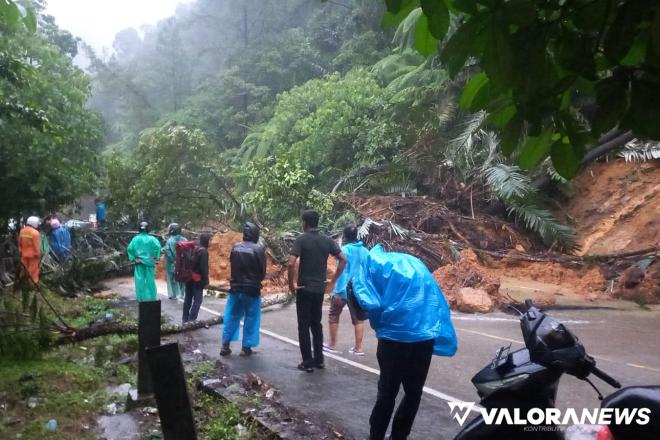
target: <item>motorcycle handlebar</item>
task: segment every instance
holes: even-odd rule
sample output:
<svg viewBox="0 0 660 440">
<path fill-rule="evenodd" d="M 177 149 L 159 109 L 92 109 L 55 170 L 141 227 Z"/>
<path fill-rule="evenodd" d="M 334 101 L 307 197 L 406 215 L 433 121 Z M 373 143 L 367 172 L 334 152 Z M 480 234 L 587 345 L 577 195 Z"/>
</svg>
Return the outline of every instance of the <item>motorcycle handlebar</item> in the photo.
<svg viewBox="0 0 660 440">
<path fill-rule="evenodd" d="M 606 373 L 598 368 L 594 365 L 591 369 L 591 373 L 610 385 L 615 388 L 621 388 L 622 385 L 615 379 L 610 376 Z"/>
</svg>

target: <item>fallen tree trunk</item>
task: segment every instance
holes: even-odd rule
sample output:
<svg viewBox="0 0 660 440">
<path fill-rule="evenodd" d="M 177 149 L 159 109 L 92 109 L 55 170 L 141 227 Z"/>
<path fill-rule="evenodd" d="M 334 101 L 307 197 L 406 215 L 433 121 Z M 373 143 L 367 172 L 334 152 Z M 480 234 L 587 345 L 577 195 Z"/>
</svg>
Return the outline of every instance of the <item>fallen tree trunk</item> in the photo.
<svg viewBox="0 0 660 440">
<path fill-rule="evenodd" d="M 112 334 L 120 335 L 133 334 L 137 334 L 138 328 L 138 324 L 114 323 L 109 323 L 105 325 L 95 325 L 78 330 L 64 327 L 56 327 L 65 334 L 57 338 L 56 345 L 61 345 L 80 342 L 89 339 Z M 195 321 L 180 325 L 167 325 L 161 327 L 161 335 L 177 334 L 221 324 L 223 323 L 223 315 L 212 319 Z M 262 299 L 261 309 L 280 304 L 285 304 L 289 303 L 293 300 L 294 296 L 289 294 L 280 294 L 276 295 L 270 295 Z"/>
<path fill-rule="evenodd" d="M 110 324 L 87 327 L 62 336 L 57 339 L 56 345 L 61 345 L 80 342 L 89 339 L 112 334 L 116 335 L 137 334 L 138 330 L 138 324 L 110 323 Z M 220 316 L 212 319 L 195 321 L 180 325 L 167 325 L 161 327 L 161 335 L 167 335 L 176 334 L 222 324 L 224 318 Z"/>
<path fill-rule="evenodd" d="M 615 259 L 629 259 L 650 257 L 660 253 L 660 246 L 656 246 L 636 251 L 614 254 L 592 255 L 581 256 L 560 255 L 552 256 L 538 255 L 522 254 L 507 252 L 490 251 L 471 246 L 468 246 L 475 252 L 497 257 L 522 261 L 539 262 L 574 263 L 582 263 L 600 261 L 605 261 Z"/>
<path fill-rule="evenodd" d="M 631 131 L 624 132 L 624 131 L 616 129 L 607 133 L 600 138 L 597 145 L 588 150 L 579 165 L 580 168 L 611 152 L 623 147 L 629 142 L 635 138 Z M 548 174 L 544 174 L 533 181 L 533 186 L 540 189 L 545 187 L 551 182 L 551 178 Z"/>
</svg>

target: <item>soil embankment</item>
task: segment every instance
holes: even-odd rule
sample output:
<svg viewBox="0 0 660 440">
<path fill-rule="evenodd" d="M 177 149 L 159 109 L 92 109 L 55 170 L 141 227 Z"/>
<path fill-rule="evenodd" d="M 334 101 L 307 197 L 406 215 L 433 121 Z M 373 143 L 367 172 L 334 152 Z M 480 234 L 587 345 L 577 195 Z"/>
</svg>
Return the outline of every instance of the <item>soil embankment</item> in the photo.
<svg viewBox="0 0 660 440">
<path fill-rule="evenodd" d="M 212 284 L 222 286 L 229 286 L 231 274 L 230 262 L 229 258 L 233 245 L 242 240 L 242 233 L 231 231 L 214 233 L 209 245 L 209 276 Z M 281 293 L 287 290 L 286 267 L 276 262 L 269 253 L 267 255 L 267 269 L 266 278 L 263 283 L 263 294 Z M 164 261 L 162 258 L 157 268 L 157 278 L 165 280 Z"/>
</svg>

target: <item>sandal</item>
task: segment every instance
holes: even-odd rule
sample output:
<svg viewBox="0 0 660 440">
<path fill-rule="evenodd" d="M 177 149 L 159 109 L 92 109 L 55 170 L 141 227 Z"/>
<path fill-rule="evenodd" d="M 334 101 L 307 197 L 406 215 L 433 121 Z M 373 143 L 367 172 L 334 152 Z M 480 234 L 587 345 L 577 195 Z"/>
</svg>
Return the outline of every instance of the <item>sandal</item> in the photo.
<svg viewBox="0 0 660 440">
<path fill-rule="evenodd" d="M 349 353 L 350 353 L 357 356 L 365 356 L 365 353 L 362 351 L 357 351 L 356 352 L 355 347 L 351 347 L 349 351 Z"/>
<path fill-rule="evenodd" d="M 337 354 L 341 354 L 341 352 L 329 346 L 328 344 L 324 343 L 323 344 L 323 351 L 330 353 Z"/>
<path fill-rule="evenodd" d="M 243 347 L 241 351 L 240 356 L 245 356 L 245 357 L 253 355 L 254 353 L 251 348 L 247 347 Z"/>
<path fill-rule="evenodd" d="M 231 354 L 232 352 L 230 348 L 228 347 L 222 347 L 222 348 L 220 351 L 220 355 L 223 356 L 227 356 Z"/>
</svg>

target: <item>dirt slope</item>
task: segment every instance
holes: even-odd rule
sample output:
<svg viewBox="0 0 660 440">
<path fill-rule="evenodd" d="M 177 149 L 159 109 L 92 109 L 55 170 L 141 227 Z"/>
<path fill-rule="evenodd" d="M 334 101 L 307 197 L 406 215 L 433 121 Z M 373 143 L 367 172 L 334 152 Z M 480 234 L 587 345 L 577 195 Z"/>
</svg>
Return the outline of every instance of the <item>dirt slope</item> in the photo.
<svg viewBox="0 0 660 440">
<path fill-rule="evenodd" d="M 574 184 L 575 193 L 565 208 L 565 212 L 575 224 L 581 249 L 580 255 L 607 254 L 640 250 L 660 244 L 660 161 L 641 163 L 627 163 L 620 159 L 607 162 L 594 163 L 581 172 L 576 178 Z"/>
</svg>

